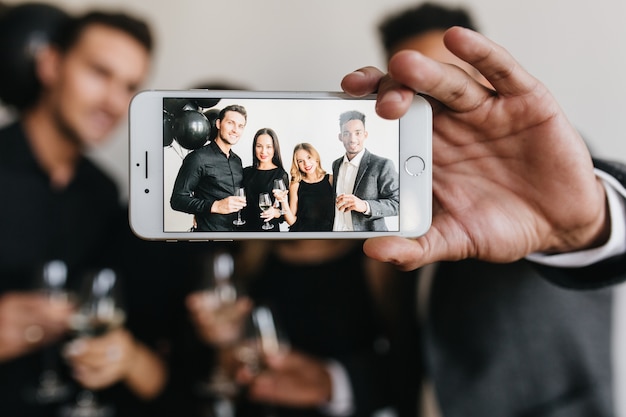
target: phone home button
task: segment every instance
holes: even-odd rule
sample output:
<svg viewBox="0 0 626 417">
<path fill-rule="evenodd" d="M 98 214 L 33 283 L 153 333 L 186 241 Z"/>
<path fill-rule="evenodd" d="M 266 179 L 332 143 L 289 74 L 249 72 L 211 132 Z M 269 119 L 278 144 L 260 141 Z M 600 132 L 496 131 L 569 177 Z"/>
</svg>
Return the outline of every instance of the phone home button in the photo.
<svg viewBox="0 0 626 417">
<path fill-rule="evenodd" d="M 425 161 L 420 157 L 415 155 L 406 159 L 404 166 L 405 170 L 409 175 L 414 176 L 419 176 L 424 172 L 425 168 Z"/>
</svg>

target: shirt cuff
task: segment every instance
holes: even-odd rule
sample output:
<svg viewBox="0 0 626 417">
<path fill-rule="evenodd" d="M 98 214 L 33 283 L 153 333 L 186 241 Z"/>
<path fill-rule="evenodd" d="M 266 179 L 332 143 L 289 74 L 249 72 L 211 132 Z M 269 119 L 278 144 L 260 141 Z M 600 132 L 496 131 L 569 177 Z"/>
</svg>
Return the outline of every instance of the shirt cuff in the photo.
<svg viewBox="0 0 626 417">
<path fill-rule="evenodd" d="M 595 172 L 598 177 L 601 178 L 606 192 L 609 210 L 609 214 L 611 223 L 611 231 L 609 240 L 602 246 L 590 249 L 559 254 L 549 255 L 541 253 L 533 253 L 526 256 L 526 259 L 539 264 L 556 267 L 585 267 L 612 257 L 626 253 L 626 189 L 615 178 L 604 172 L 596 169 Z"/>
<path fill-rule="evenodd" d="M 331 378 L 331 385 L 332 389 L 330 402 L 319 408 L 324 414 L 335 417 L 341 417 L 351 415 L 354 410 L 353 393 L 349 377 L 346 370 L 339 362 L 330 360 L 326 364 L 326 369 Z"/>
<path fill-rule="evenodd" d="M 366 216 L 371 216 L 371 210 L 370 206 L 368 202 L 364 200 L 364 202 L 366 205 L 366 210 L 363 214 Z"/>
</svg>

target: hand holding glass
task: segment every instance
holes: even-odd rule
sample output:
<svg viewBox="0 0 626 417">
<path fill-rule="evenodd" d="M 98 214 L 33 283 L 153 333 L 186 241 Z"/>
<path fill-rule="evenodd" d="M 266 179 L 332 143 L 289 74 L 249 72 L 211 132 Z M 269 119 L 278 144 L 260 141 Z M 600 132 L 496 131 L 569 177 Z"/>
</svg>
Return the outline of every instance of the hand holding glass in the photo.
<svg viewBox="0 0 626 417">
<path fill-rule="evenodd" d="M 272 206 L 271 199 L 269 193 L 261 193 L 259 196 L 259 206 L 263 213 L 266 213 Z M 269 230 L 274 228 L 274 225 L 268 221 L 272 218 L 266 217 L 263 224 L 262 229 L 265 230 Z"/>
</svg>

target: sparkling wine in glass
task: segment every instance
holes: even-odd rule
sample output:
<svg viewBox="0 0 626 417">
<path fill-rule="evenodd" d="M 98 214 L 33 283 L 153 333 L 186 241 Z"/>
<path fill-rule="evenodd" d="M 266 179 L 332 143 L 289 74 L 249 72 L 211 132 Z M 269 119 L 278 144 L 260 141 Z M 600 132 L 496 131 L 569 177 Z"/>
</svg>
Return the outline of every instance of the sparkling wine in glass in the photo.
<svg viewBox="0 0 626 417">
<path fill-rule="evenodd" d="M 225 251 L 218 251 L 205 259 L 199 290 L 203 293 L 203 297 L 207 309 L 213 316 L 215 326 L 221 326 L 220 338 L 212 343 L 215 350 L 215 362 L 207 378 L 203 378 L 196 385 L 196 393 L 207 402 L 203 403 L 200 407 L 209 407 L 205 410 L 208 415 L 218 417 L 231 417 L 235 415 L 233 400 L 239 391 L 239 387 L 233 377 L 233 373 L 230 367 L 233 345 L 240 338 L 242 325 L 237 321 L 236 314 L 237 291 L 233 282 L 234 260 L 231 254 Z"/>
<path fill-rule="evenodd" d="M 241 210 L 239 210 L 237 214 L 237 219 L 233 221 L 233 224 L 237 226 L 241 226 L 245 224 L 246 222 L 241 217 Z M 236 187 L 235 190 L 235 196 L 241 197 L 245 198 L 245 189 L 242 187 Z"/>
<path fill-rule="evenodd" d="M 267 212 L 272 206 L 271 198 L 270 197 L 269 193 L 260 193 L 259 196 L 259 207 L 263 212 Z M 263 224 L 261 228 L 264 230 L 270 230 L 274 228 L 274 225 L 269 222 L 270 219 L 266 219 Z"/>
<path fill-rule="evenodd" d="M 256 373 L 262 371 L 265 356 L 286 354 L 290 348 L 289 340 L 284 330 L 269 306 L 259 305 L 253 309 L 246 323 L 244 337 L 237 350 L 237 356 L 239 360 L 249 368 L 251 372 Z"/>
<path fill-rule="evenodd" d="M 74 337 L 76 338 L 101 336 L 114 329 L 121 327 L 125 321 L 126 315 L 122 306 L 119 277 L 113 269 L 105 268 L 96 271 L 86 277 L 79 295 L 79 302 L 77 310 L 70 320 L 70 328 Z M 84 387 L 77 395 L 74 403 L 61 408 L 60 417 L 113 417 L 114 409 L 109 405 L 100 403 L 97 398 L 96 393 Z"/>
<path fill-rule="evenodd" d="M 69 384 L 61 378 L 59 370 L 59 360 L 57 346 L 48 346 L 43 349 L 42 354 L 43 370 L 41 374 L 37 385 L 31 393 L 31 397 L 39 404 L 47 404 L 60 402 L 69 398 L 72 390 Z M 50 303 L 66 303 L 70 300 L 66 289 L 66 285 L 68 270 L 67 265 L 61 260 L 54 259 L 44 263 L 40 269 L 37 279 L 37 290 L 42 292 L 48 299 Z"/>
<path fill-rule="evenodd" d="M 273 190 L 276 190 L 282 192 L 286 190 L 286 186 L 283 180 L 284 179 L 274 179 L 273 184 Z M 280 202 L 277 198 L 275 202 L 275 206 L 277 209 L 280 205 Z M 285 213 L 283 209 L 281 207 L 280 214 L 284 215 Z"/>
</svg>

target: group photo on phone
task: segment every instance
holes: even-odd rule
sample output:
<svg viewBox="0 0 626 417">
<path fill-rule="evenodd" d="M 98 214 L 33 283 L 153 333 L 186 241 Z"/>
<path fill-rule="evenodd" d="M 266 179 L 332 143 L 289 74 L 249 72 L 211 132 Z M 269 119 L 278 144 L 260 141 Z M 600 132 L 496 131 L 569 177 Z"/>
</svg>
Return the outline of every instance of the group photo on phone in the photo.
<svg viewBox="0 0 626 417">
<path fill-rule="evenodd" d="M 264 232 L 399 231 L 399 122 L 382 119 L 375 114 L 374 100 L 266 99 L 195 99 L 163 98 L 163 187 L 164 232 Z"/>
</svg>

